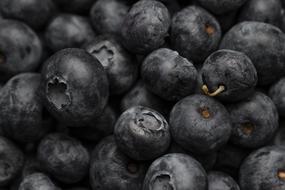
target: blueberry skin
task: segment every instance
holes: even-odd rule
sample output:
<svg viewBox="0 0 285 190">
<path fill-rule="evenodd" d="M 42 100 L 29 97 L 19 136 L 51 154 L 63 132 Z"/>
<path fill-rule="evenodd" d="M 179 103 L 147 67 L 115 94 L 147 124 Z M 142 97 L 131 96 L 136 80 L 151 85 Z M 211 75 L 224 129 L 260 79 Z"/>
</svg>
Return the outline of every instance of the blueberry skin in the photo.
<svg viewBox="0 0 285 190">
<path fill-rule="evenodd" d="M 51 180 L 49 177 L 42 173 L 34 173 L 24 178 L 19 187 L 19 190 L 37 190 L 41 189 L 50 190 L 60 190 L 60 188 L 55 185 Z"/>
<path fill-rule="evenodd" d="M 56 133 L 52 133 L 43 138 L 40 143 L 38 147 L 37 157 L 40 162 L 46 171 L 47 171 L 54 177 L 60 181 L 69 184 L 75 183 L 81 180 L 87 174 L 89 167 L 89 153 L 81 143 L 77 140 L 64 134 Z"/>
<path fill-rule="evenodd" d="M 167 37 L 171 21 L 170 15 L 165 5 L 158 1 L 152 0 L 140 0 L 132 6 L 125 18 L 122 26 L 121 33 L 123 45 L 130 51 L 137 54 L 146 54 L 156 49 L 157 49 L 165 43 L 165 37 Z"/>
<path fill-rule="evenodd" d="M 217 150 L 227 143 L 231 133 L 231 124 L 228 112 L 222 104 L 210 97 L 202 95 L 193 95 L 185 98 L 179 101 L 173 108 L 170 114 L 170 120 L 169 118 L 171 134 L 175 142 L 180 145 L 184 149 L 192 152 L 198 154 L 203 154 L 216 151 Z"/>
<path fill-rule="evenodd" d="M 35 29 L 42 29 L 47 23 L 55 13 L 55 6 L 52 0 L 40 0 L 42 1 L 34 0 L 1 0 L 0 3 L 0 11 L 4 18 L 14 19 L 19 20 L 24 22 L 31 27 Z"/>
<path fill-rule="evenodd" d="M 87 12 L 87 14 L 89 10 L 96 0 L 53 0 L 60 8 L 67 12 L 76 13 L 78 13 L 83 14 Z"/>
<path fill-rule="evenodd" d="M 257 148 L 262 146 L 269 142 L 274 135 L 278 128 L 278 113 L 276 108 L 272 100 L 267 96 L 260 92 L 256 92 L 255 94 L 248 98 L 240 102 L 233 104 L 227 106 L 230 116 L 232 123 L 232 129 L 231 142 L 237 145 L 244 147 L 253 148 Z"/>
<path fill-rule="evenodd" d="M 61 14 L 56 17 L 53 18 L 47 27 L 46 31 L 45 32 L 45 37 L 48 47 L 55 52 L 65 48 L 78 48 L 94 39 L 95 35 L 95 34 L 89 21 L 87 18 L 81 16 L 70 14 Z"/>
<path fill-rule="evenodd" d="M 179 52 L 182 56 L 187 58 L 195 63 L 200 63 L 204 61 L 207 57 L 209 55 L 217 49 L 221 38 L 221 29 L 219 24 L 215 17 L 202 8 L 198 6 L 189 6 L 176 13 L 172 19 L 171 30 L 171 41 L 173 48 Z"/>
<path fill-rule="evenodd" d="M 284 146 L 285 144 L 285 128 L 283 127 L 279 127 L 279 128 L 276 134 L 275 135 L 274 139 L 273 140 L 273 144 L 275 145 Z"/>
<path fill-rule="evenodd" d="M 200 163 L 191 157 L 185 154 L 177 153 L 167 154 L 157 159 L 152 163 L 147 172 L 144 181 L 143 190 L 169 189 L 182 190 L 207 190 L 207 175 Z"/>
<path fill-rule="evenodd" d="M 92 154 L 92 158 L 90 170 L 90 183 L 93 190 L 126 190 L 141 189 L 146 171 L 147 168 L 145 164 L 133 160 L 128 157 L 119 150 L 118 145 L 115 141 L 113 136 L 109 136 L 102 140 L 95 148 Z"/>
<path fill-rule="evenodd" d="M 91 22 L 94 28 L 97 33 L 102 34 L 109 33 L 120 34 L 122 25 L 125 18 L 130 8 L 130 4 L 128 1 L 120 0 L 97 0 L 92 7 L 90 13 Z"/>
<path fill-rule="evenodd" d="M 212 171 L 208 173 L 208 190 L 240 190 L 240 189 L 238 185 L 234 179 L 225 173 L 222 172 Z"/>
<path fill-rule="evenodd" d="M 102 114 L 91 123 L 87 126 L 83 127 L 71 127 L 69 128 L 69 132 L 74 136 L 80 139 L 95 142 L 97 142 L 102 139 L 102 138 L 112 134 L 114 130 L 115 122 L 116 124 L 117 115 L 113 109 L 109 106 L 106 106 Z"/>
<path fill-rule="evenodd" d="M 160 49 L 156 50 L 147 56 L 143 62 L 141 68 L 141 76 L 143 81 L 148 89 L 155 94 L 166 100 L 171 101 L 177 101 L 186 96 L 193 93 L 195 88 L 197 76 L 197 71 L 192 63 L 186 59 L 182 57 L 176 52 L 172 50 L 165 48 Z"/>
<path fill-rule="evenodd" d="M 124 111 L 132 107 L 137 106 L 141 106 L 148 107 L 155 110 L 164 115 L 168 115 L 169 109 L 168 102 L 165 101 L 148 90 L 145 85 L 141 80 L 139 80 L 132 89 L 123 96 L 121 100 L 120 106 L 122 111 Z"/>
<path fill-rule="evenodd" d="M 117 143 L 120 150 L 130 157 L 136 160 L 149 160 L 154 159 L 164 154 L 167 150 L 170 144 L 171 138 L 168 124 L 162 115 L 155 111 L 149 108 L 140 106 L 136 106 L 129 109 L 122 113 L 122 115 L 118 119 L 115 126 L 114 133 L 115 138 Z"/>
<path fill-rule="evenodd" d="M 247 0 L 196 0 L 201 6 L 210 11 L 214 13 L 219 15 L 222 14 L 239 9 Z"/>
<path fill-rule="evenodd" d="M 238 179 L 238 175 L 240 166 L 245 158 L 250 154 L 252 150 L 239 147 L 235 145 L 227 143 L 229 144 L 226 145 L 221 149 L 217 152 L 217 156 L 216 161 L 214 167 L 215 170 L 224 172 L 231 175 L 233 178 Z"/>
<path fill-rule="evenodd" d="M 284 178 L 280 177 L 279 178 L 279 174 L 284 172 L 285 162 L 285 151 L 284 147 L 278 146 L 267 146 L 269 147 L 264 147 L 250 154 L 245 160 L 242 165 L 240 169 L 239 182 L 241 190 L 274 190 L 281 190 L 285 188 L 285 182 Z"/>
<path fill-rule="evenodd" d="M 216 96 L 219 100 L 224 101 L 232 102 L 239 101 L 248 97 L 254 93 L 255 88 L 258 79 L 256 70 L 253 64 L 249 58 L 243 53 L 235 51 L 229 50 L 218 50 L 209 56 L 204 63 L 201 71 L 203 84 L 208 86 L 210 92 L 216 91 L 219 87 L 221 85 L 225 86 L 225 90 Z"/>
<path fill-rule="evenodd" d="M 4 134 L 17 141 L 24 142 L 24 143 L 37 141 L 45 135 L 50 129 L 52 120 L 44 116 L 44 110 L 38 91 L 40 85 L 40 81 L 41 77 L 40 74 L 32 73 L 22 73 L 11 78 L 1 90 L 0 97 L 0 125 L 4 132 Z"/>
<path fill-rule="evenodd" d="M 0 69 L 1 79 L 6 79 L 11 77 L 19 73 L 26 72 L 34 71 L 35 69 L 39 67 L 42 53 L 42 45 L 39 38 L 36 34 L 31 28 L 24 24 L 24 23 L 12 20 L 8 20 L 4 19 L 6 20 L 1 20 L 0 25 Z"/>
<path fill-rule="evenodd" d="M 86 126 L 91 121 L 92 121 L 101 114 L 107 103 L 109 91 L 107 76 L 103 67 L 98 60 L 93 57 L 92 55 L 81 49 L 72 48 L 70 49 L 65 49 L 58 52 L 51 57 L 46 61 L 42 72 L 41 87 L 41 94 L 46 107 L 55 118 L 67 125 L 72 126 Z"/>
<path fill-rule="evenodd" d="M 105 69 L 108 76 L 110 87 L 110 93 L 113 95 L 119 95 L 124 93 L 130 89 L 135 82 L 137 78 L 138 72 L 138 65 L 133 58 L 131 54 L 128 53 L 114 36 L 98 36 L 95 40 L 89 43 L 85 46 L 85 50 L 91 54 L 98 59 Z"/>
<path fill-rule="evenodd" d="M 269 95 L 278 110 L 278 113 L 280 117 L 284 117 L 285 115 L 285 98 L 284 100 L 285 92 L 285 78 L 281 78 L 281 79 L 271 86 L 269 90 Z"/>
<path fill-rule="evenodd" d="M 24 163 L 24 155 L 21 150 L 17 147 L 8 139 L 4 137 L 0 136 L 0 152 L 1 156 L 0 163 L 0 186 L 2 187 L 10 183 L 11 183 L 12 180 L 16 178 L 16 176 L 20 173 Z"/>
<path fill-rule="evenodd" d="M 258 77 L 258 85 L 268 85 L 273 82 L 280 78 L 284 74 L 285 66 L 285 45 L 284 47 L 285 39 L 285 34 L 279 29 L 269 24 L 257 22 L 250 21 L 248 22 L 243 22 L 236 25 L 226 33 L 222 40 L 220 45 L 220 49 L 229 49 L 239 51 L 245 53 L 251 60 L 255 66 L 257 71 Z"/>
<path fill-rule="evenodd" d="M 208 171 L 212 169 L 216 161 L 217 157 L 217 153 L 215 152 L 207 154 L 201 155 L 197 154 L 193 154 L 192 152 L 187 151 L 180 147 L 177 143 L 173 142 L 172 142 L 167 153 L 181 153 L 186 154 L 196 159 L 203 167 L 206 171 Z"/>
<path fill-rule="evenodd" d="M 243 7 L 239 15 L 239 22 L 246 21 L 255 21 L 267 23 L 272 24 L 278 26 L 280 22 L 281 15 L 282 5 L 280 0 L 248 0 Z"/>
</svg>

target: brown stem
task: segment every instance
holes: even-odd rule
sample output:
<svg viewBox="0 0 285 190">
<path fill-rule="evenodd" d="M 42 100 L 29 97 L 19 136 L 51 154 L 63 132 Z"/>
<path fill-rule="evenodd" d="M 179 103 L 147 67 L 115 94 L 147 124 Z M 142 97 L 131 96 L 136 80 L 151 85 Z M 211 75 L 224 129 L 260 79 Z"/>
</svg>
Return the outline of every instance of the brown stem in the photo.
<svg viewBox="0 0 285 190">
<path fill-rule="evenodd" d="M 210 91 L 209 93 L 209 90 L 207 86 L 208 85 L 203 85 L 202 88 L 203 92 L 207 95 L 213 97 L 217 96 L 218 95 L 224 91 L 225 90 L 225 86 L 224 85 L 220 85 L 217 90 L 211 93 Z"/>
</svg>

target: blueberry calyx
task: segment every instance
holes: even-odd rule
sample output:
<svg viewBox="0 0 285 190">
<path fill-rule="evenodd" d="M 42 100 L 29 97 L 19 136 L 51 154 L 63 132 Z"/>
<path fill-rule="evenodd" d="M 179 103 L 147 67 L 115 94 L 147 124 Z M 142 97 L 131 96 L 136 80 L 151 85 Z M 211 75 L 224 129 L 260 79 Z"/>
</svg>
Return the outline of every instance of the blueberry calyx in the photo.
<svg viewBox="0 0 285 190">
<path fill-rule="evenodd" d="M 128 163 L 127 168 L 128 172 L 132 174 L 136 174 L 139 170 L 139 165 L 133 162 L 129 162 L 131 163 Z"/>
<path fill-rule="evenodd" d="M 162 129 L 164 125 L 163 126 L 163 121 L 161 120 L 152 113 L 150 112 L 142 112 L 142 113 L 138 115 L 137 120 L 136 118 L 135 123 L 140 127 L 149 130 L 156 130 L 158 131 Z"/>
<path fill-rule="evenodd" d="M 285 170 L 279 170 L 277 174 L 278 178 L 285 181 Z"/>
<path fill-rule="evenodd" d="M 150 189 L 165 190 L 175 190 L 175 186 L 174 188 L 172 181 L 171 180 L 171 176 L 168 174 L 163 173 L 155 176 L 154 177 L 152 181 L 151 186 L 152 188 Z"/>
<path fill-rule="evenodd" d="M 208 24 L 206 24 L 205 27 L 206 33 L 210 36 L 214 34 L 215 32 L 215 28 L 212 26 Z"/>
<path fill-rule="evenodd" d="M 70 104 L 71 102 L 70 94 L 67 91 L 67 84 L 64 80 L 60 79 L 57 77 L 56 77 L 52 79 L 47 83 L 47 89 L 48 99 L 57 109 L 61 109 Z"/>
<path fill-rule="evenodd" d="M 251 135 L 255 128 L 254 124 L 253 124 L 249 122 L 245 122 L 247 123 L 243 123 L 241 126 L 241 130 L 243 134 L 247 135 Z"/>
<path fill-rule="evenodd" d="M 215 91 L 211 93 L 211 91 L 210 93 L 207 85 L 203 85 L 202 87 L 202 91 L 203 91 L 205 95 L 207 95 L 211 97 L 214 97 L 220 94 L 226 90 L 224 89 L 226 89 L 224 85 L 219 85 L 219 86 Z"/>
<path fill-rule="evenodd" d="M 114 52 L 109 48 L 105 45 L 102 46 L 98 49 L 94 49 L 91 54 L 95 56 L 103 66 L 104 67 L 108 67 L 112 60 L 114 56 Z"/>
<path fill-rule="evenodd" d="M 211 117 L 211 114 L 208 107 L 200 107 L 202 108 L 198 108 L 200 109 L 198 110 L 200 114 L 201 114 L 203 118 L 207 119 Z"/>
</svg>

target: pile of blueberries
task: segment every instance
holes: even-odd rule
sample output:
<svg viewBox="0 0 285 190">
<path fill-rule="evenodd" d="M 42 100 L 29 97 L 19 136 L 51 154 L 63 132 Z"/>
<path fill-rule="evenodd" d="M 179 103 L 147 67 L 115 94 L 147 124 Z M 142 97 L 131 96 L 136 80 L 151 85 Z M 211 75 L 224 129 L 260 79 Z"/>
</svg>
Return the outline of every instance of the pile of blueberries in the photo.
<svg viewBox="0 0 285 190">
<path fill-rule="evenodd" d="M 285 60 L 285 0 L 0 0 L 0 190 L 285 190 L 285 118 Z"/>
</svg>

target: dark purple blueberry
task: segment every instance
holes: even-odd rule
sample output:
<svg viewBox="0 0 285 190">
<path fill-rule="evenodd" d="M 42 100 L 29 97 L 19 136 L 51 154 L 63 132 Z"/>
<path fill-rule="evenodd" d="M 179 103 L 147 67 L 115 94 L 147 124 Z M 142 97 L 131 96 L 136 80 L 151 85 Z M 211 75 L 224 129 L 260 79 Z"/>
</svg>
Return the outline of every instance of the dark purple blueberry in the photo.
<svg viewBox="0 0 285 190">
<path fill-rule="evenodd" d="M 137 54 L 145 54 L 149 53 L 154 50 L 157 49 L 165 43 L 165 37 L 167 37 L 171 21 L 170 15 L 167 8 L 161 2 L 153 0 L 141 0 L 134 4 L 126 16 L 122 26 L 122 30 L 121 33 L 123 45 L 130 51 Z"/>
<path fill-rule="evenodd" d="M 200 63 L 204 61 L 209 55 L 217 49 L 221 38 L 221 29 L 219 24 L 215 17 L 202 8 L 198 6 L 189 6 L 176 13 L 172 19 L 171 30 L 171 39 L 172 47 L 178 51 L 182 56 L 187 58 L 195 63 Z"/>
<path fill-rule="evenodd" d="M 0 21 L 0 78 L 3 80 L 11 77 L 19 73 L 26 72 L 34 71 L 39 67 L 42 54 L 42 45 L 40 40 L 36 33 L 26 25 L 24 23 L 12 20 L 5 20 Z"/>
<path fill-rule="evenodd" d="M 137 106 L 141 106 L 148 107 L 155 110 L 164 115 L 167 115 L 169 111 L 169 107 L 167 102 L 162 99 L 149 91 L 146 87 L 144 83 L 140 80 L 136 84 L 129 92 L 125 94 L 125 95 L 121 100 L 121 110 L 124 111 L 132 107 Z"/>
<path fill-rule="evenodd" d="M 140 106 L 136 106 L 129 109 L 124 112 L 119 118 L 116 123 L 114 131 L 114 135 L 119 148 L 127 155 L 132 158 L 136 160 L 149 160 L 154 159 L 164 154 L 167 150 L 170 144 L 171 139 L 168 124 L 164 117 L 157 112 L 149 108 L 144 107 Z"/>
<path fill-rule="evenodd" d="M 53 0 L 60 8 L 67 12 L 86 14 L 88 14 L 89 11 L 92 6 L 96 0 Z"/>
<path fill-rule="evenodd" d="M 219 149 L 226 144 L 230 136 L 231 132 L 231 123 L 229 115 L 227 111 L 223 105 L 214 99 L 210 97 L 202 95 L 193 95 L 185 98 L 179 101 L 173 108 L 170 114 L 170 126 L 171 134 L 175 142 L 183 148 L 196 154 L 203 154 L 215 151 Z"/>
<path fill-rule="evenodd" d="M 75 183 L 79 181 L 88 173 L 89 165 L 89 154 L 85 147 L 77 140 L 66 135 L 57 133 L 50 134 L 42 139 L 38 147 L 37 157 L 44 168 L 47 172 L 51 174 L 54 178 L 67 184 Z"/>
<path fill-rule="evenodd" d="M 204 63 L 201 71 L 203 84 L 200 88 L 202 89 L 205 94 L 209 96 L 216 97 L 220 100 L 230 102 L 239 101 L 248 97 L 254 93 L 255 88 L 258 79 L 256 70 L 253 64 L 249 58 L 243 53 L 235 51 L 229 50 L 218 50 L 209 56 Z"/>
<path fill-rule="evenodd" d="M 60 121 L 69 126 L 86 126 L 91 121 L 92 121 L 101 114 L 107 103 L 109 91 L 107 76 L 103 67 L 98 60 L 84 50 L 72 48 L 73 49 L 65 49 L 58 52 L 48 59 L 45 63 L 42 73 L 42 77 L 41 92 L 45 105 L 52 115 Z"/>
<path fill-rule="evenodd" d="M 114 130 L 114 126 L 116 122 L 117 117 L 115 112 L 110 106 L 106 106 L 104 110 L 100 116 L 93 121 L 87 126 L 83 127 L 71 127 L 69 128 L 69 132 L 74 136 L 80 139 L 95 142 L 97 142 L 106 136 L 110 135 L 112 134 Z"/>
<path fill-rule="evenodd" d="M 114 140 L 113 136 L 109 136 L 102 140 L 95 148 L 92 154 L 91 164 L 90 171 L 90 182 L 93 190 L 130 190 L 141 189 L 145 174 L 147 168 L 145 164 L 131 159 L 124 154 L 119 150 L 118 145 Z"/>
<path fill-rule="evenodd" d="M 129 90 L 132 85 L 133 85 L 137 78 L 138 69 L 138 65 L 134 59 L 131 54 L 129 54 L 115 38 L 111 36 L 98 36 L 95 40 L 89 43 L 85 47 L 86 51 L 93 55 L 94 57 L 98 59 L 105 69 L 108 76 L 110 87 L 110 93 L 118 95 L 118 94 L 122 94 Z"/>
<path fill-rule="evenodd" d="M 285 78 L 281 78 L 281 79 L 271 86 L 269 91 L 269 95 L 278 110 L 278 113 L 280 117 L 284 117 L 285 115 L 285 82 Z"/>
<path fill-rule="evenodd" d="M 11 141 L 4 137 L 0 136 L 0 156 L 1 154 L 0 161 L 0 186 L 2 187 L 8 184 L 19 175 L 24 164 L 24 155 L 20 149 L 14 145 Z"/>
<path fill-rule="evenodd" d="M 60 190 L 60 188 L 55 185 L 49 177 L 42 173 L 34 173 L 30 175 L 29 175 L 23 179 L 21 183 L 20 182 L 19 190 L 38 190 L 42 189 L 47 190 Z"/>
<path fill-rule="evenodd" d="M 126 0 L 97 0 L 92 7 L 90 13 L 91 22 L 94 28 L 97 33 L 102 34 L 111 33 L 118 34 L 120 33 L 123 22 L 130 8 L 130 3 Z"/>
<path fill-rule="evenodd" d="M 155 94 L 164 99 L 170 101 L 177 101 L 184 97 L 193 93 L 195 88 L 197 76 L 197 71 L 192 63 L 178 54 L 178 52 L 166 48 L 162 48 L 153 52 L 146 57 L 142 64 L 141 69 L 141 73 L 142 79 L 148 89 Z"/>
<path fill-rule="evenodd" d="M 238 20 L 241 22 L 244 21 L 255 21 L 267 23 L 279 26 L 281 15 L 282 5 L 280 0 L 248 0 L 244 5 L 240 12 Z"/>
<path fill-rule="evenodd" d="M 248 0 L 196 0 L 201 6 L 216 14 L 222 14 L 237 10 Z"/>
<path fill-rule="evenodd" d="M 245 160 L 242 165 L 240 169 L 239 182 L 241 190 L 283 190 L 285 187 L 285 151 L 284 147 L 278 146 L 272 146 L 268 147 L 264 147 L 250 154 Z"/>
<path fill-rule="evenodd" d="M 255 66 L 257 71 L 258 77 L 258 85 L 267 85 L 277 80 L 284 74 L 285 70 L 285 34 L 281 30 L 274 26 L 269 24 L 250 21 L 252 22 L 243 22 L 236 25 L 226 33 L 220 45 L 220 49 L 229 49 L 239 51 L 245 53 L 251 60 Z"/>
<path fill-rule="evenodd" d="M 46 31 L 45 32 L 45 37 L 48 47 L 55 52 L 62 49 L 67 48 L 78 48 L 94 39 L 95 35 L 91 26 L 88 19 L 84 17 L 76 15 L 68 14 L 61 14 L 56 17 L 54 17 L 47 27 Z"/>
<path fill-rule="evenodd" d="M 240 190 L 239 186 L 235 180 L 232 177 L 225 173 L 216 171 L 212 171 L 208 173 L 208 190 Z"/>
<path fill-rule="evenodd" d="M 232 129 L 231 142 L 235 144 L 243 147 L 252 148 L 257 148 L 266 145 L 273 137 L 278 128 L 278 113 L 276 108 L 274 104 L 270 98 L 262 93 L 256 92 L 255 94 L 248 98 L 240 102 L 233 104 L 227 106 L 230 116 L 232 124 Z"/>
<path fill-rule="evenodd" d="M 151 165 L 148 170 L 144 181 L 143 190 L 158 190 L 163 189 L 172 190 L 207 190 L 207 175 L 200 163 L 191 157 L 185 154 L 177 153 L 167 154 L 155 160 Z"/>
<path fill-rule="evenodd" d="M 14 19 L 19 20 L 24 22 L 28 25 L 35 29 L 43 29 L 47 23 L 55 13 L 55 6 L 52 0 L 1 0 L 0 3 L 0 11 L 4 18 Z"/>
<path fill-rule="evenodd" d="M 17 141 L 24 142 L 24 143 L 36 141 L 41 139 L 51 128 L 52 120 L 47 114 L 43 107 L 40 97 L 38 93 L 41 78 L 40 74 L 32 73 L 22 73 L 11 78 L 1 90 L 0 97 L 0 125 L 3 130 L 5 135 Z"/>
</svg>

